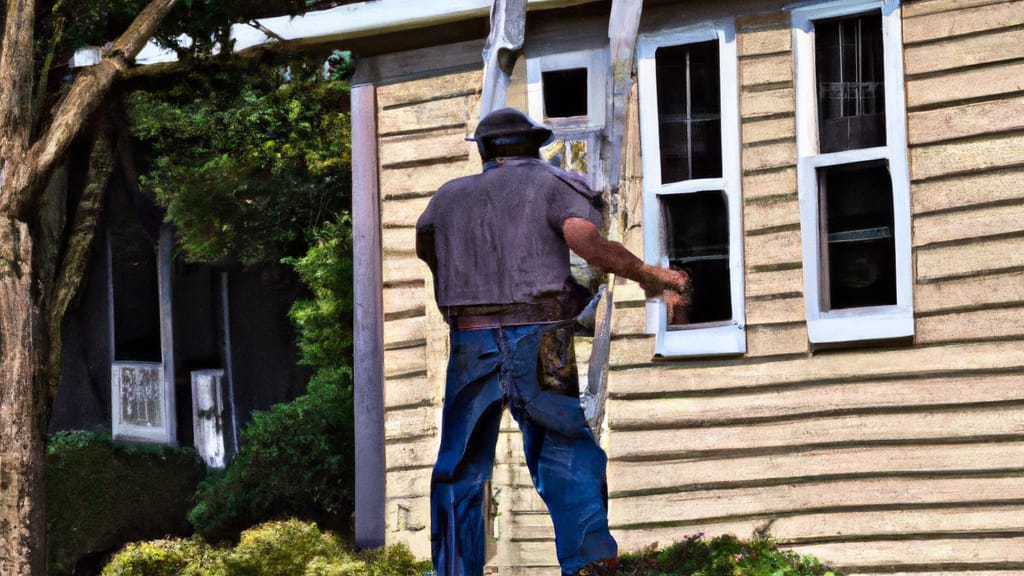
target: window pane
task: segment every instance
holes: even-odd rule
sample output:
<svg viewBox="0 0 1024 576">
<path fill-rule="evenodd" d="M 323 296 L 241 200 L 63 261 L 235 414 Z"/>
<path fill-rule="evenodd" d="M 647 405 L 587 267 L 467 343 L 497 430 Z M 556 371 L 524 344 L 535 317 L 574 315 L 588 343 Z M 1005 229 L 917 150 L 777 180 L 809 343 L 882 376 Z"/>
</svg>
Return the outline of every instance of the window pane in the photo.
<svg viewBox="0 0 1024 576">
<path fill-rule="evenodd" d="M 820 149 L 823 153 L 885 145 L 883 52 L 881 14 L 870 14 L 815 23 L 816 64 Z"/>
<path fill-rule="evenodd" d="M 729 274 L 729 256 L 728 211 L 725 193 L 721 191 L 705 192 L 660 196 L 664 212 L 668 259 L 671 266 L 688 270 L 691 276 L 693 288 L 693 298 L 688 320 L 690 324 L 732 320 L 731 285 Z"/>
<path fill-rule="evenodd" d="M 896 300 L 892 186 L 887 166 L 883 163 L 874 162 L 828 168 L 820 170 L 821 202 L 823 216 L 822 263 L 828 270 L 828 288 L 822 292 L 830 300 L 823 305 L 824 309 L 841 309 L 867 306 L 894 305 Z"/>
<path fill-rule="evenodd" d="M 564 118 L 578 116 L 586 116 L 588 112 L 587 101 L 587 68 L 582 68 L 542 72 L 542 79 L 545 115 L 548 118 Z"/>
<path fill-rule="evenodd" d="M 655 53 L 662 182 L 667 183 L 699 178 L 722 177 L 721 138 L 721 119 L 719 77 L 719 49 L 717 40 L 695 44 L 659 48 Z"/>
</svg>

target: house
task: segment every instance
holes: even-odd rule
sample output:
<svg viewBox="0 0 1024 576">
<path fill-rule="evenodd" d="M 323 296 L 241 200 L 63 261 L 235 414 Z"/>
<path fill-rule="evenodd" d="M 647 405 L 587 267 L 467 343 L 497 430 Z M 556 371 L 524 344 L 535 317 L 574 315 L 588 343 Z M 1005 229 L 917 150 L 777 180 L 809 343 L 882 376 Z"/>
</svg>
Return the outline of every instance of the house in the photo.
<svg viewBox="0 0 1024 576">
<path fill-rule="evenodd" d="M 304 391 L 309 372 L 299 365 L 288 309 L 296 297 L 303 293 L 294 274 L 270 267 L 245 269 L 237 265 L 215 266 L 189 263 L 178 257 L 172 230 L 159 209 L 118 171 L 108 185 L 91 257 L 91 265 L 82 282 L 78 305 L 68 310 L 62 325 L 62 376 L 50 423 L 50 431 L 87 430 L 112 434 L 115 440 L 195 446 L 208 465 L 220 468 L 238 447 L 238 434 L 253 412 L 293 399 Z M 85 180 L 80 161 L 68 166 L 70 189 Z M 75 150 L 76 158 L 88 157 L 84 151 Z"/>
<path fill-rule="evenodd" d="M 672 318 L 631 283 L 616 282 L 604 443 L 609 456 L 610 522 L 624 550 L 692 536 L 767 531 L 785 545 L 832 561 L 850 573 L 1011 574 L 1024 568 L 1024 2 L 992 0 L 731 0 L 691 2 L 645 1 L 636 47 L 636 81 L 627 116 L 623 172 L 610 231 L 650 262 L 669 262 L 692 270 L 697 292 L 688 323 Z M 437 444 L 447 341 L 446 326 L 431 301 L 431 277 L 414 253 L 414 224 L 435 188 L 450 178 L 480 170 L 473 144 L 464 141 L 478 119 L 489 2 L 478 0 L 415 3 L 375 0 L 263 25 L 292 41 L 349 48 L 361 56 L 352 94 L 357 296 L 356 404 L 359 421 L 357 535 L 364 544 L 406 542 L 420 557 L 429 555 L 429 475 Z M 607 125 L 609 1 L 530 0 L 524 53 L 513 73 L 507 102 L 554 126 L 560 141 L 594 172 L 593 136 Z M 524 466 L 514 424 L 503 426 L 489 500 L 489 564 L 497 574 L 544 574 L 555 565 L 551 528 Z"/>
</svg>

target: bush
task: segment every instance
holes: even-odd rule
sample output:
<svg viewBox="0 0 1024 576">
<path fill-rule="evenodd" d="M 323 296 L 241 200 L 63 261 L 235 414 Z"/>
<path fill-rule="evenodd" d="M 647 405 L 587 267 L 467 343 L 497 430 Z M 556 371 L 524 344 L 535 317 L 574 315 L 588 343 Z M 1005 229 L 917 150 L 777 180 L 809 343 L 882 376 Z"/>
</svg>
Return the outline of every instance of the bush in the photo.
<svg viewBox="0 0 1024 576">
<path fill-rule="evenodd" d="M 396 545 L 365 554 L 357 554 L 346 547 L 337 535 L 322 532 L 313 524 L 292 520 L 265 523 L 243 532 L 239 544 L 233 548 L 214 548 L 197 539 L 161 540 L 130 545 L 114 557 L 100 576 L 379 576 L 418 576 L 430 570 L 430 562 L 416 561 L 406 546 Z"/>
<path fill-rule="evenodd" d="M 351 344 L 351 231 L 349 218 L 345 215 L 311 232 L 312 245 L 304 258 L 286 260 L 310 289 L 313 299 L 296 301 L 290 313 L 296 325 L 303 362 L 316 370 L 305 394 L 290 403 L 277 405 L 267 412 L 256 413 L 243 432 L 240 452 L 225 472 L 204 482 L 197 494 L 197 504 L 188 517 L 198 532 L 209 540 L 234 539 L 242 529 L 262 521 L 294 516 L 315 521 L 336 531 L 347 532 L 354 499 L 354 439 L 351 371 L 349 367 Z"/>
<path fill-rule="evenodd" d="M 749 541 L 743 541 L 731 535 L 720 536 L 707 542 L 698 535 L 660 550 L 651 549 L 636 553 L 625 554 L 621 557 L 619 575 L 624 576 L 839 576 L 838 572 L 811 556 L 801 556 L 791 551 L 780 550 L 774 541 L 761 535 Z"/>
<path fill-rule="evenodd" d="M 240 542 L 228 556 L 228 565 L 231 574 L 241 576 L 258 576 L 278 574 L 287 575 L 299 575 L 304 573 L 308 564 L 315 559 L 327 563 L 334 559 L 347 560 L 348 556 L 339 540 L 334 535 L 321 533 L 315 525 L 292 520 L 281 522 L 271 522 L 243 532 Z"/>
<path fill-rule="evenodd" d="M 54 574 L 74 573 L 76 566 L 134 539 L 191 534 L 191 529 L 185 518 L 192 496 L 204 473 L 204 466 L 193 450 L 174 447 L 116 444 L 107 437 L 87 432 L 59 432 L 50 438 L 47 450 L 46 491 L 47 507 L 47 544 L 49 573 Z"/>
<path fill-rule="evenodd" d="M 102 571 L 102 576 L 181 576 L 185 574 L 199 574 L 192 570 L 188 570 L 191 564 L 203 564 L 202 559 L 212 554 L 210 547 L 198 539 L 167 539 L 130 544 L 116 555 Z M 207 571 L 200 573 L 206 576 L 213 576 L 224 572 Z"/>
<path fill-rule="evenodd" d="M 196 505 L 187 516 L 197 531 L 208 540 L 235 539 L 242 529 L 267 520 L 298 516 L 341 532 L 349 531 L 354 493 L 354 438 L 350 371 L 339 373 L 341 384 L 327 379 L 313 379 L 307 392 L 290 403 L 277 405 L 267 412 L 257 413 L 243 431 L 240 451 L 225 472 L 211 476 L 201 484 L 196 494 Z"/>
</svg>

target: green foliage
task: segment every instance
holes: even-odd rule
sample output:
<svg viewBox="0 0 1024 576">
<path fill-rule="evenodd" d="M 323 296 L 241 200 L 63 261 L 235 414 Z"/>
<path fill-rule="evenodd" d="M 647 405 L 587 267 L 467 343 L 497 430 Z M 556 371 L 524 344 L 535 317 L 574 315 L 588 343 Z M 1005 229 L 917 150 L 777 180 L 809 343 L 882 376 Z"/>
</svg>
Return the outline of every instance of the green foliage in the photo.
<svg viewBox="0 0 1024 576">
<path fill-rule="evenodd" d="M 161 540 L 130 545 L 116 555 L 104 569 L 101 576 L 369 576 L 418 576 L 431 568 L 429 562 L 417 561 L 404 545 L 396 545 L 366 554 L 353 553 L 336 535 L 322 532 L 313 524 L 292 520 L 265 523 L 245 531 L 234 548 L 218 548 L 209 546 L 198 539 Z"/>
<path fill-rule="evenodd" d="M 838 572 L 811 556 L 801 556 L 792 551 L 780 550 L 775 542 L 769 538 L 760 536 L 746 542 L 731 535 L 720 536 L 708 541 L 698 535 L 660 550 L 651 549 L 638 553 L 625 554 L 620 559 L 619 575 L 624 576 L 839 576 Z"/>
<path fill-rule="evenodd" d="M 210 555 L 210 547 L 198 539 L 165 539 L 130 544 L 120 551 L 102 571 L 102 576 L 181 576 L 196 571 L 188 569 L 190 564 L 205 563 L 200 560 Z M 209 576 L 214 576 L 215 572 L 205 572 Z"/>
<path fill-rule="evenodd" d="M 306 394 L 289 403 L 276 405 L 270 411 L 257 413 L 243 431 L 241 450 L 226 471 L 203 482 L 196 495 L 197 504 L 187 516 L 197 531 L 212 541 L 235 537 L 243 528 L 265 520 L 289 516 L 299 516 L 339 530 L 347 530 L 353 504 L 354 438 L 350 371 L 337 372 L 341 382 L 324 379 L 312 381 Z"/>
<path fill-rule="evenodd" d="M 294 302 L 289 314 L 297 327 L 299 348 L 302 355 L 302 363 L 316 368 L 318 377 L 338 381 L 338 372 L 348 366 L 352 344 L 352 294 L 351 221 L 348 214 L 344 214 L 335 221 L 326 223 L 311 234 L 313 243 L 304 257 L 284 260 L 296 270 L 300 279 L 311 291 L 313 298 Z"/>
<path fill-rule="evenodd" d="M 404 576 L 417 575 L 431 571 L 432 567 L 429 560 L 417 560 L 408 548 L 403 545 L 393 545 L 373 552 L 365 556 L 368 562 L 371 576 Z"/>
<path fill-rule="evenodd" d="M 232 574 L 248 576 L 259 576 L 269 574 L 302 574 L 312 559 L 341 559 L 347 556 L 339 539 L 329 533 L 323 534 L 315 525 L 292 520 L 288 521 L 268 523 L 243 532 L 239 543 L 229 556 L 228 563 Z"/>
<path fill-rule="evenodd" d="M 114 444 L 106 437 L 87 432 L 59 432 L 50 438 L 47 449 L 46 489 L 49 568 L 51 574 L 71 573 L 81 559 L 118 547 L 132 539 L 175 534 L 188 534 L 191 530 L 184 517 L 190 505 L 191 497 L 204 472 L 204 467 L 193 450 L 180 448 Z"/>
<path fill-rule="evenodd" d="M 175 223 L 187 258 L 205 262 L 239 261 L 247 265 L 271 262 L 305 251 L 307 231 L 335 218 L 348 204 L 350 184 L 348 85 L 344 80 L 324 78 L 322 64 L 298 60 L 286 62 L 196 64 L 169 89 L 135 91 L 127 98 L 132 130 L 147 164 L 140 178 L 142 185 L 167 211 L 167 219 Z"/>
</svg>

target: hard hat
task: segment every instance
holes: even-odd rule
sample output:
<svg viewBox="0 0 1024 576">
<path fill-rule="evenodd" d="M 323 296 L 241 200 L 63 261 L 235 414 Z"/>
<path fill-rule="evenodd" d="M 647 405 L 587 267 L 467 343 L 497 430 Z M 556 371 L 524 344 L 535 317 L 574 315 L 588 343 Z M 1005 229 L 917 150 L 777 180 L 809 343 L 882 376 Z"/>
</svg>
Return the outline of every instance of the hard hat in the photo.
<svg viewBox="0 0 1024 576">
<path fill-rule="evenodd" d="M 537 123 L 520 111 L 511 107 L 507 107 L 490 112 L 480 121 L 472 137 L 466 140 L 481 142 L 485 141 L 489 144 L 502 144 L 516 142 L 529 142 L 541 146 L 551 138 L 552 130 L 546 126 Z"/>
</svg>

